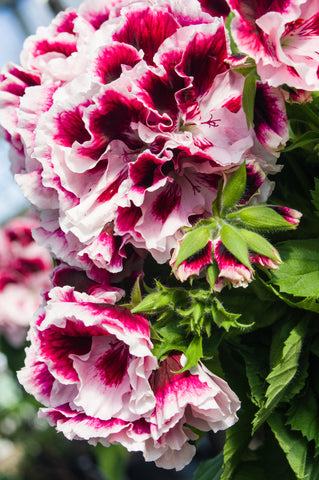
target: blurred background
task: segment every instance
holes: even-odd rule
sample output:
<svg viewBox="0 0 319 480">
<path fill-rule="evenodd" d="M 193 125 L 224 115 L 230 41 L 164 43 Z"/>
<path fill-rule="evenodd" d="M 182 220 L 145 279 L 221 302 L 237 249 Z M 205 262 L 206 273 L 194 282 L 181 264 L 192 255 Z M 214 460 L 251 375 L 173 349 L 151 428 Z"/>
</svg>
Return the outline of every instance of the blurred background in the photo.
<svg viewBox="0 0 319 480">
<path fill-rule="evenodd" d="M 197 457 L 182 473 L 158 469 L 151 463 L 145 463 L 140 454 L 130 455 L 119 445 L 107 449 L 101 446 L 94 448 L 83 442 L 76 441 L 70 442 L 47 425 L 46 421 L 40 421 L 37 417 L 38 406 L 35 400 L 26 394 L 17 381 L 16 372 L 24 364 L 24 349 L 27 344 L 25 340 L 26 325 L 22 326 L 22 340 L 13 343 L 1 323 L 6 321 L 4 309 L 12 313 L 12 306 L 4 297 L 8 283 L 13 286 L 20 282 L 15 279 L 21 274 L 18 267 L 10 267 L 8 262 L 11 252 L 6 252 L 1 242 L 5 236 L 6 226 L 9 220 L 28 211 L 28 204 L 22 195 L 11 174 L 8 154 L 9 145 L 0 137 L 0 227 L 0 297 L 0 480 L 138 480 L 151 476 L 153 480 L 162 479 L 168 480 L 173 479 L 187 480 L 192 478 L 200 460 L 210 458 L 220 450 L 223 442 L 223 436 L 208 434 L 203 437 L 199 445 Z M 61 10 L 70 6 L 77 7 L 81 1 L 47 0 L 0 0 L 0 69 L 9 61 L 19 63 L 19 57 L 25 37 L 36 32 L 37 26 L 48 25 L 54 16 Z M 13 260 L 20 265 L 23 253 L 21 250 L 19 259 Z M 12 279 L 8 282 L 8 269 Z M 15 250 L 19 239 L 15 239 Z M 6 283 L 1 280 L 6 277 Z"/>
</svg>

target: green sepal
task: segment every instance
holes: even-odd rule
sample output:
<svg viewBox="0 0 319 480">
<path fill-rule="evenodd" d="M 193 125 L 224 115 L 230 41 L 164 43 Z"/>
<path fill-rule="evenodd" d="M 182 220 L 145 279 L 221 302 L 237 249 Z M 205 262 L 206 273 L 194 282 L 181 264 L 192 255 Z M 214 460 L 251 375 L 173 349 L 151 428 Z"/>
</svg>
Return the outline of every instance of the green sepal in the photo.
<svg viewBox="0 0 319 480">
<path fill-rule="evenodd" d="M 295 229 L 296 225 L 292 224 L 286 220 L 278 213 L 269 206 L 263 206 L 258 205 L 254 206 L 246 207 L 236 212 L 228 214 L 226 218 L 229 220 L 237 220 L 247 227 L 252 229 L 268 231 L 273 229 L 276 230 L 288 230 Z"/>
<path fill-rule="evenodd" d="M 142 297 L 140 285 L 141 275 L 139 275 L 136 280 L 132 290 L 131 297 L 131 303 L 132 307 L 134 307 L 138 305 L 142 300 Z"/>
<path fill-rule="evenodd" d="M 211 288 L 211 291 L 213 291 L 214 287 L 219 275 L 219 269 L 216 261 L 214 260 L 212 264 L 211 264 L 207 267 L 206 276 L 207 281 L 209 284 Z"/>
<path fill-rule="evenodd" d="M 137 305 L 130 311 L 133 313 L 139 313 L 143 312 L 152 313 L 156 313 L 160 310 L 169 305 L 171 300 L 171 295 L 166 292 L 153 292 L 148 295 Z"/>
<path fill-rule="evenodd" d="M 190 257 L 195 254 L 206 246 L 210 238 L 210 229 L 207 227 L 202 227 L 192 231 L 187 234 L 181 244 L 180 249 L 177 256 L 175 264 L 173 269 L 175 269 L 184 261 Z"/>
<path fill-rule="evenodd" d="M 246 76 L 243 90 L 242 99 L 242 103 L 243 109 L 246 115 L 247 126 L 248 130 L 252 126 L 254 126 L 254 109 L 255 105 L 256 87 L 256 79 L 257 81 L 256 75 L 254 70 Z"/>
<path fill-rule="evenodd" d="M 222 208 L 222 195 L 224 184 L 224 180 L 222 176 L 218 183 L 218 187 L 216 197 L 212 204 L 212 213 L 213 217 L 217 218 L 220 217 L 221 212 Z"/>
<path fill-rule="evenodd" d="M 245 190 L 247 178 L 246 167 L 245 161 L 234 173 L 229 179 L 224 188 L 222 194 L 222 200 L 223 210 L 225 210 L 234 207 L 240 200 Z"/>
<path fill-rule="evenodd" d="M 253 269 L 250 263 L 248 251 L 246 243 L 244 239 L 240 234 L 238 229 L 226 224 L 224 224 L 220 232 L 221 241 L 226 248 L 228 250 L 244 265 L 248 268 Z"/>
<path fill-rule="evenodd" d="M 203 356 L 202 341 L 202 337 L 198 335 L 195 335 L 189 345 L 185 353 L 186 358 L 186 362 L 183 368 L 177 372 L 175 373 L 181 373 L 188 370 L 194 366 L 197 366 L 198 362 Z"/>
<path fill-rule="evenodd" d="M 240 232 L 246 243 L 248 248 L 252 251 L 269 258 L 280 263 L 281 261 L 279 254 L 277 251 L 265 238 L 258 234 L 249 230 L 241 229 Z"/>
</svg>

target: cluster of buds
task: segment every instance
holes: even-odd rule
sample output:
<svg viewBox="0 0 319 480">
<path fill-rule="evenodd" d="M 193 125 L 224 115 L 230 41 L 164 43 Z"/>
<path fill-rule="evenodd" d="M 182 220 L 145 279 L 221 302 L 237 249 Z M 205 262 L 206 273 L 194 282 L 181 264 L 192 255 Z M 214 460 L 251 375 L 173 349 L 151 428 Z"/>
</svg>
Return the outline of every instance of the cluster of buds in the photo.
<svg viewBox="0 0 319 480">
<path fill-rule="evenodd" d="M 194 227 L 188 228 L 184 236 L 179 242 L 172 256 L 170 264 L 177 279 L 183 282 L 190 277 L 201 274 L 206 266 L 207 277 L 213 289 L 219 291 L 230 282 L 234 287 L 247 286 L 253 279 L 253 264 L 268 269 L 277 269 L 281 261 L 279 253 L 275 248 L 262 234 L 274 231 L 294 229 L 298 226 L 302 213 L 290 208 L 271 205 L 253 204 L 253 198 L 262 181 L 258 170 L 250 168 L 243 163 L 231 176 L 225 175 L 220 185 L 217 196 L 212 206 L 212 217 L 198 222 Z"/>
</svg>

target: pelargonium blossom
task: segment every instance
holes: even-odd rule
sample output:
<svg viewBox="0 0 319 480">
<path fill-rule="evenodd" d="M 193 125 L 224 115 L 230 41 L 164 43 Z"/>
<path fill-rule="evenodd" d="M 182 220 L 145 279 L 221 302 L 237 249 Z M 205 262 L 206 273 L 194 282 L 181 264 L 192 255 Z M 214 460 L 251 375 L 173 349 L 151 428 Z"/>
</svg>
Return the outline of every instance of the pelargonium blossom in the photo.
<svg viewBox="0 0 319 480">
<path fill-rule="evenodd" d="M 319 0 L 297 0 L 273 1 L 247 0 L 228 0 L 228 4 L 235 13 L 235 17 L 231 25 L 233 36 L 239 48 L 255 60 L 257 65 L 257 71 L 263 81 L 275 86 L 286 84 L 291 87 L 308 91 L 314 91 L 319 89 L 319 77 L 318 73 L 319 51 Z"/>
<path fill-rule="evenodd" d="M 6 223 L 0 230 L 0 331 L 14 347 L 21 346 L 25 341 L 27 329 L 34 313 L 41 303 L 41 292 L 48 289 L 50 285 L 49 275 L 53 265 L 51 257 L 48 250 L 36 244 L 32 237 L 31 229 L 36 227 L 40 224 L 36 218 L 18 217 Z"/>
<path fill-rule="evenodd" d="M 18 182 L 27 198 L 41 211 L 41 226 L 36 233 L 37 241 L 49 247 L 55 256 L 70 264 L 87 270 L 91 277 L 101 281 L 105 271 L 116 273 L 123 269 L 123 262 L 132 262 L 132 255 L 142 256 L 149 251 L 159 263 L 166 262 L 181 235 L 181 228 L 192 225 L 194 220 L 211 216 L 211 205 L 216 195 L 218 182 L 223 173 L 242 163 L 245 158 L 258 162 L 265 173 L 276 171 L 276 155 L 289 136 L 282 92 L 258 83 L 255 112 L 255 128 L 248 128 L 242 104 L 244 78 L 230 68 L 228 38 L 223 19 L 210 2 L 188 1 L 187 6 L 176 0 L 151 0 L 139 2 L 87 1 L 78 10 L 70 9 L 58 15 L 49 27 L 43 28 L 27 40 L 21 57 L 22 67 L 9 65 L 3 72 L 0 87 L 0 121 L 12 146 L 12 167 Z M 222 1 L 218 8 L 227 13 L 227 7 Z"/>
<path fill-rule="evenodd" d="M 187 359 L 178 352 L 173 352 L 158 364 L 156 357 L 152 353 L 148 320 L 115 303 L 125 294 L 121 289 L 96 283 L 82 271 L 62 264 L 54 269 L 52 276 L 53 288 L 44 295 L 45 301 L 34 317 L 29 334 L 30 345 L 27 349 L 25 365 L 18 374 L 19 380 L 28 392 L 45 406 L 40 411 L 40 416 L 44 417 L 69 439 L 86 439 L 92 444 L 99 442 L 107 446 L 111 443 L 124 445 L 129 451 L 142 451 L 146 461 L 155 461 L 159 467 L 181 469 L 190 461 L 195 452 L 195 447 L 188 442 L 196 437 L 189 428 L 189 425 L 205 431 L 226 429 L 237 421 L 236 413 L 240 405 L 238 398 L 225 381 L 208 371 L 201 363 L 189 370 L 180 372 Z"/>
<path fill-rule="evenodd" d="M 179 373 L 185 360 L 179 353 L 173 353 L 161 362 L 158 369 L 154 369 L 149 379 L 149 383 L 155 398 L 155 405 L 150 415 L 145 415 L 134 421 L 126 421 L 116 417 L 107 420 L 72 409 L 68 404 L 40 409 L 40 416 L 46 419 L 69 439 L 84 439 L 95 445 L 99 442 L 106 446 L 113 444 L 122 444 L 130 451 L 141 451 L 146 461 L 155 461 L 156 465 L 163 468 L 180 470 L 190 462 L 196 451 L 195 446 L 188 442 L 198 437 L 189 427 L 192 426 L 203 431 L 212 430 L 216 432 L 231 427 L 237 420 L 236 413 L 240 406 L 238 398 L 225 381 L 213 374 L 201 363 L 187 371 Z"/>
<path fill-rule="evenodd" d="M 149 334 L 149 324 L 144 317 L 131 314 L 129 310 L 114 304 L 124 295 L 122 290 L 94 283 L 88 279 L 84 272 L 78 271 L 62 265 L 55 270 L 53 277 L 53 287 L 46 295 L 46 302 L 39 310 L 31 325 L 29 336 L 32 345 L 27 349 L 26 364 L 20 373 L 19 378 L 26 390 L 48 407 L 58 407 L 65 404 L 77 414 L 83 414 L 105 420 L 115 417 L 127 421 L 135 420 L 153 409 L 155 401 L 153 393 L 149 386 L 148 378 L 158 362 L 151 352 L 152 345 Z"/>
</svg>

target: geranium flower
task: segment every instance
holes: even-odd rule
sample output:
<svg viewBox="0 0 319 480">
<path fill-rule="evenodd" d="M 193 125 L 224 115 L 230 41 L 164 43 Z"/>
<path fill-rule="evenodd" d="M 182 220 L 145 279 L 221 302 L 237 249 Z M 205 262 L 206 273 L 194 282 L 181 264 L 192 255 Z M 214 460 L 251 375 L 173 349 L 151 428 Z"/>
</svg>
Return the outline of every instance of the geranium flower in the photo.
<svg viewBox="0 0 319 480">
<path fill-rule="evenodd" d="M 102 282 L 105 270 L 115 274 L 123 270 L 123 263 L 132 262 L 132 255 L 143 256 L 148 251 L 160 263 L 166 262 L 181 235 L 181 228 L 192 224 L 194 218 L 204 218 L 211 215 L 211 205 L 216 195 L 218 182 L 223 173 L 249 158 L 258 162 L 265 172 L 274 171 L 277 152 L 288 138 L 287 122 L 282 92 L 260 84 L 256 94 L 255 129 L 248 128 L 241 102 L 244 78 L 230 69 L 228 41 L 222 18 L 211 15 L 226 14 L 228 7 L 223 1 L 214 8 L 209 2 L 190 1 L 186 6 L 175 0 L 156 0 L 140 2 L 85 2 L 77 11 L 70 9 L 58 16 L 49 27 L 42 28 L 25 43 L 20 70 L 4 71 L 0 93 L 0 98 L 6 98 L 8 89 L 14 92 L 23 73 L 26 79 L 18 94 L 11 94 L 10 102 L 3 102 L 3 116 L 9 108 L 13 126 L 4 126 L 12 143 L 14 135 L 16 145 L 12 168 L 24 193 L 41 212 L 41 227 L 35 235 L 40 243 L 50 247 L 55 256 L 70 264 L 87 270 L 92 278 Z"/>
<path fill-rule="evenodd" d="M 149 326 L 146 319 L 138 315 L 132 315 L 128 309 L 113 304 L 123 296 L 123 290 L 94 283 L 84 273 L 62 265 L 53 274 L 53 288 L 46 294 L 46 302 L 39 310 L 31 326 L 29 337 L 32 345 L 27 350 L 26 364 L 19 374 L 19 379 L 26 389 L 48 407 L 58 407 L 65 404 L 76 414 L 81 414 L 103 420 L 108 420 L 114 417 L 127 421 L 136 420 L 153 409 L 155 400 L 147 379 L 158 362 L 151 352 L 152 346 L 149 335 Z"/>
<path fill-rule="evenodd" d="M 236 413 L 240 406 L 240 402 L 225 381 L 208 371 L 206 367 L 200 363 L 191 369 L 181 373 L 177 373 L 182 367 L 185 358 L 181 358 L 181 354 L 172 354 L 160 363 L 159 368 L 153 371 L 149 380 L 156 402 L 152 412 L 135 421 L 130 422 L 115 418 L 108 420 L 88 416 L 82 413 L 74 411 L 65 405 L 54 408 L 41 409 L 40 416 L 48 419 L 51 424 L 56 426 L 58 431 L 62 431 L 69 439 L 85 439 L 94 445 L 99 442 L 106 446 L 111 443 L 124 445 L 129 451 L 142 451 L 146 461 L 155 461 L 156 465 L 168 469 L 173 468 L 180 470 L 191 461 L 196 449 L 188 442 L 197 438 L 189 426 L 205 431 L 211 430 L 216 431 L 228 428 L 237 421 Z"/>
<path fill-rule="evenodd" d="M 294 88 L 313 91 L 319 88 L 318 68 L 319 56 L 319 1 L 291 0 L 282 2 L 274 1 L 269 2 L 253 0 L 228 0 L 228 4 L 234 11 L 236 15 L 231 25 L 234 38 L 240 49 L 254 59 L 257 65 L 257 71 L 263 82 L 267 82 L 274 87 L 284 84 Z"/>
<path fill-rule="evenodd" d="M 34 313 L 41 303 L 41 292 L 49 288 L 50 284 L 49 274 L 53 265 L 49 252 L 44 248 L 36 244 L 32 237 L 31 229 L 37 227 L 39 223 L 35 218 L 18 217 L 7 222 L 5 226 L 0 229 L 0 330 L 11 344 L 16 347 L 21 346 L 25 341 L 27 329 Z"/>
</svg>

